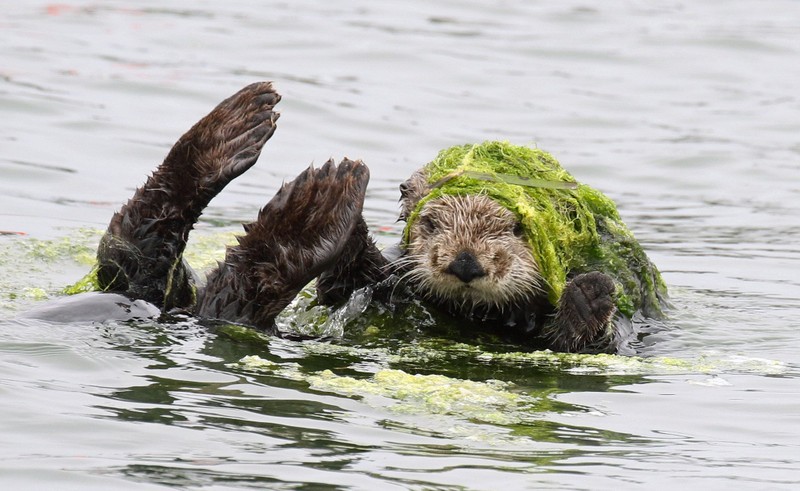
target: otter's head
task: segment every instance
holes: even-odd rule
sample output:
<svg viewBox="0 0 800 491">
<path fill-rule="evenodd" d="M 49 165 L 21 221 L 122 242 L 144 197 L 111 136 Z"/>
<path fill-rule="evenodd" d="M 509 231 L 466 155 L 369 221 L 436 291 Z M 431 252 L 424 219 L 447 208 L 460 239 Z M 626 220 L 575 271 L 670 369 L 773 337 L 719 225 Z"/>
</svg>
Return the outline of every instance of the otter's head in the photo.
<svg viewBox="0 0 800 491">
<path fill-rule="evenodd" d="M 517 306 L 542 291 L 542 281 L 537 264 L 523 235 L 521 225 L 514 214 L 486 195 L 474 194 L 459 196 L 444 195 L 427 201 L 417 210 L 420 202 L 429 192 L 427 181 L 421 172 L 417 172 L 401 186 L 402 219 L 409 220 L 416 209 L 416 214 L 407 231 L 407 241 L 403 264 L 407 281 L 421 295 L 435 301 L 452 305 L 468 313 L 476 309 L 494 308 L 502 311 Z"/>
</svg>

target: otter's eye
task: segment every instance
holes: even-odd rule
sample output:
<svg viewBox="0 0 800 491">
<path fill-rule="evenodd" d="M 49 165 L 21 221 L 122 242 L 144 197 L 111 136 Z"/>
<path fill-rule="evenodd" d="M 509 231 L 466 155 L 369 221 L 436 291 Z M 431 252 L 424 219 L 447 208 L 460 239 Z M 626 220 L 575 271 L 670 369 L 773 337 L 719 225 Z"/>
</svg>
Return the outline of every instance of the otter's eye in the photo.
<svg viewBox="0 0 800 491">
<path fill-rule="evenodd" d="M 437 228 L 436 222 L 429 216 L 420 216 L 419 219 L 419 223 L 422 228 L 428 233 L 434 232 Z"/>
<path fill-rule="evenodd" d="M 513 230 L 513 234 L 518 237 L 522 236 L 524 232 L 521 222 L 516 222 L 514 225 Z"/>
</svg>

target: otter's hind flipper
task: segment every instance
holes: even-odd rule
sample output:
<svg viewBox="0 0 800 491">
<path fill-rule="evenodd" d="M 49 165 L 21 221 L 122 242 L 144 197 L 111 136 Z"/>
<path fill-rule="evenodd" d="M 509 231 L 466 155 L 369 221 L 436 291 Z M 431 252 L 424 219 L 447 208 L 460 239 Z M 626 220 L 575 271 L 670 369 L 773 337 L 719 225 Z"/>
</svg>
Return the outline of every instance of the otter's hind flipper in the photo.
<svg viewBox="0 0 800 491">
<path fill-rule="evenodd" d="M 191 272 L 181 259 L 189 232 L 211 199 L 233 179 L 243 173 L 255 163 L 264 144 L 274 132 L 278 115 L 272 108 L 281 100 L 270 83 L 261 82 L 249 85 L 224 101 L 197 123 L 176 142 L 163 162 L 134 195 L 113 217 L 98 249 L 98 282 L 101 289 L 118 292 L 146 300 L 166 309 L 191 305 L 194 299 Z"/>
<path fill-rule="evenodd" d="M 268 204 L 260 211 L 257 221 L 245 226 L 246 234 L 238 239 L 239 245 L 228 248 L 225 261 L 209 274 L 207 285 L 199 300 L 196 313 L 201 317 L 220 319 L 254 326 L 274 333 L 274 319 L 309 282 L 335 263 L 346 246 L 360 217 L 369 174 L 367 167 L 361 162 L 344 159 L 337 168 L 331 160 L 318 169 L 308 168 L 293 181 L 284 185 Z"/>
</svg>

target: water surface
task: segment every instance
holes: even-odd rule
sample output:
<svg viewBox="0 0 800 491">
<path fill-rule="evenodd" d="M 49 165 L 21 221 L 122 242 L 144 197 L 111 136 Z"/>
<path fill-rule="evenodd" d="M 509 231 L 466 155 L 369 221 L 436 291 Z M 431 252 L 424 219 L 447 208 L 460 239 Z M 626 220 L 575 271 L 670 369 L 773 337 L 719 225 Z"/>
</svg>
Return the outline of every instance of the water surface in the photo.
<svg viewBox="0 0 800 491">
<path fill-rule="evenodd" d="M 800 478 L 800 341 L 800 252 L 800 100 L 800 3 L 792 0 L 697 2 L 421 2 L 202 2 L 21 2 L 6 6 L 0 27 L 0 231 L 0 314 L 0 480 L 7 489 L 231 489 L 674 489 L 794 489 Z M 282 94 L 280 126 L 257 165 L 215 199 L 191 238 L 205 254 L 220 254 L 218 238 L 252 217 L 282 183 L 310 164 L 345 156 L 364 159 L 373 174 L 364 214 L 383 245 L 396 241 L 397 185 L 444 146 L 493 139 L 536 145 L 553 153 L 577 178 L 607 192 L 665 276 L 675 305 L 667 329 L 643 338 L 641 360 L 509 358 L 463 346 L 298 343 L 246 338 L 186 320 L 171 324 L 49 324 L 13 320 L 13 315 L 79 278 L 88 268 L 97 233 L 185 130 L 223 98 L 255 80 L 273 80 Z"/>
</svg>

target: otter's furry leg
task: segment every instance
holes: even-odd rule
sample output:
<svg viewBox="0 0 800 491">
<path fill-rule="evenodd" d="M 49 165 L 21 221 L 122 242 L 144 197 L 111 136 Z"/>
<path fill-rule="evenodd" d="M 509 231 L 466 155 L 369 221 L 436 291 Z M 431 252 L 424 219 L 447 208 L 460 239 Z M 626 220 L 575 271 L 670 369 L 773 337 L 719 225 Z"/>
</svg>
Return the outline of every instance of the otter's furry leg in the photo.
<svg viewBox="0 0 800 491">
<path fill-rule="evenodd" d="M 316 285 L 318 300 L 322 305 L 332 305 L 347 300 L 354 290 L 383 281 L 388 276 L 387 269 L 389 262 L 378 249 L 369 232 L 364 218 L 360 216 L 354 230 L 346 244 L 343 251 L 332 268 L 326 271 L 317 278 Z"/>
<path fill-rule="evenodd" d="M 246 234 L 238 239 L 239 244 L 228 248 L 225 261 L 209 274 L 206 289 L 201 293 L 196 312 L 200 317 L 221 319 L 250 325 L 275 333 L 274 319 L 291 301 L 304 286 L 335 263 L 346 246 L 361 215 L 364 196 L 370 173 L 362 162 L 344 159 L 337 168 L 331 160 L 318 169 L 308 168 L 293 181 L 283 186 L 272 200 L 260 211 L 257 221 L 245 226 Z"/>
<path fill-rule="evenodd" d="M 616 309 L 614 299 L 615 286 L 611 277 L 599 272 L 593 272 L 575 276 L 567 285 L 559 301 L 559 307 L 552 323 L 545 330 L 551 349 L 563 352 L 598 352 L 607 351 L 612 347 L 613 333 L 606 332 L 612 325 L 612 318 Z"/>
<path fill-rule="evenodd" d="M 101 289 L 122 293 L 149 301 L 165 309 L 190 306 L 194 300 L 191 272 L 182 259 L 189 232 L 211 199 L 233 179 L 249 169 L 256 161 L 264 144 L 274 132 L 278 115 L 272 108 L 281 100 L 270 83 L 256 83 L 246 87 L 221 103 L 180 138 L 171 149 L 164 161 L 112 219 L 98 249 L 98 281 Z"/>
</svg>

